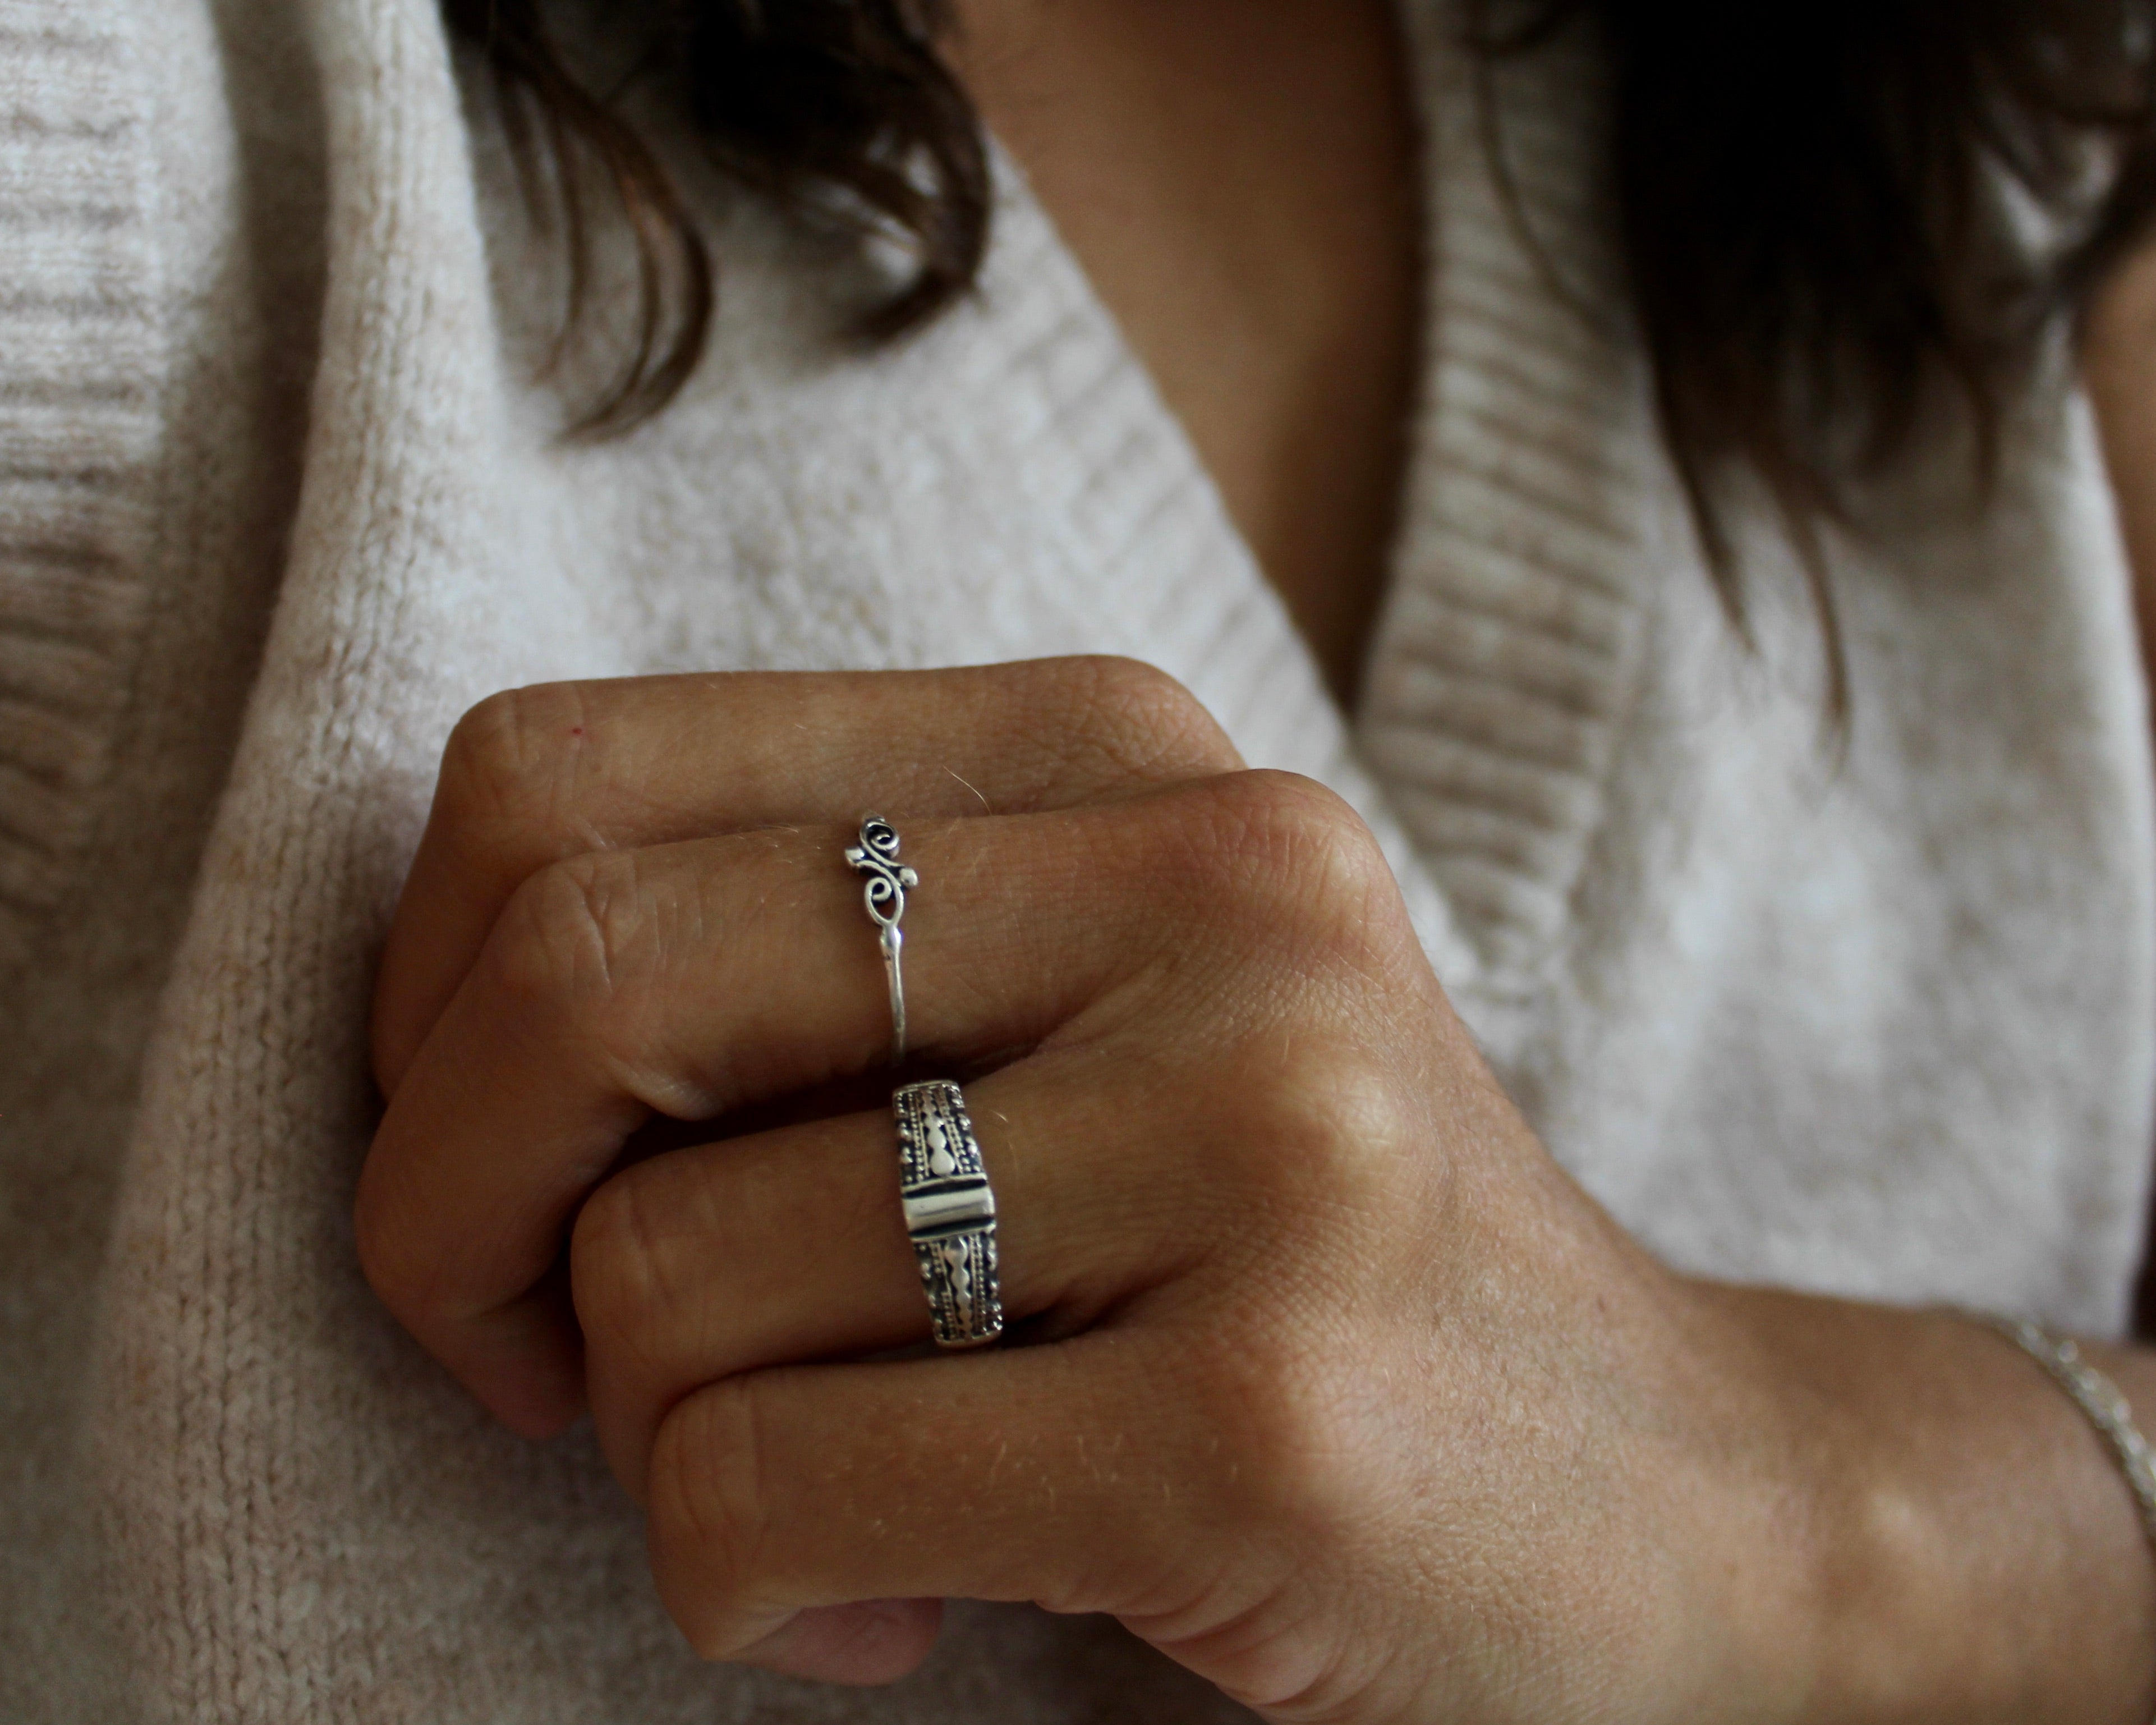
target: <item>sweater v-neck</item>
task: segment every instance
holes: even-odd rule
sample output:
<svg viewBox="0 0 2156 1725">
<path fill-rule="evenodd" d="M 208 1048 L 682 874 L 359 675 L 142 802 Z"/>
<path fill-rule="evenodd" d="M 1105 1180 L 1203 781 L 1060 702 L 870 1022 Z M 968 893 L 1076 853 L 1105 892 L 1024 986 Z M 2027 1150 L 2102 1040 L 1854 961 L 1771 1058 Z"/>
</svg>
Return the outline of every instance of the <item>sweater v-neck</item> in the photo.
<svg viewBox="0 0 2156 1725">
<path fill-rule="evenodd" d="M 1418 184 L 1425 256 L 1415 406 L 1404 455 L 1399 511 L 1354 711 L 1327 702 L 1356 738 L 1475 952 L 1470 987 L 1517 1005 L 1533 992 L 1561 936 L 1597 822 L 1615 733 L 1639 671 L 1649 567 L 1669 557 L 1671 534 L 1648 470 L 1656 444 L 1636 353 L 1580 303 L 1615 304 L 1589 159 L 1594 77 L 1588 44 L 1575 41 L 1478 81 L 1450 0 L 1397 0 L 1411 102 L 1422 145 Z M 1082 403 L 1095 431 L 1150 446 L 1183 484 L 1204 492 L 1247 583 L 1286 621 L 1286 607 L 1230 517 L 1202 456 L 1009 151 L 996 148 L 1010 212 L 1042 235 L 1030 267 L 1050 266 L 1111 371 L 1137 387 L 1091 394 Z M 1306 640 L 1286 622 L 1301 670 L 1324 682 Z M 1486 98 L 1502 105 L 1496 129 L 1480 119 Z M 1504 152 L 1502 186 L 1489 153 L 1493 132 Z"/>
</svg>

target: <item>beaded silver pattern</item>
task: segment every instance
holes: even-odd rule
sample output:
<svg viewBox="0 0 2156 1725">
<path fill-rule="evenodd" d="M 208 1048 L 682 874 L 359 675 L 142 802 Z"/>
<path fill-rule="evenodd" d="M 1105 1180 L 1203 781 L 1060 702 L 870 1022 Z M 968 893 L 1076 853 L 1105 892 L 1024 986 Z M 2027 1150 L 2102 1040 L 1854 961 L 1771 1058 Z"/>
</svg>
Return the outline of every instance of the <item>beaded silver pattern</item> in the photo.
<svg viewBox="0 0 2156 1725">
<path fill-rule="evenodd" d="M 920 884 L 916 870 L 898 862 L 900 839 L 896 829 L 881 815 L 871 814 L 862 820 L 858 843 L 844 851 L 846 861 L 865 876 L 864 901 L 868 914 L 877 927 L 886 974 L 893 1029 L 891 1065 L 902 1065 L 907 1051 L 907 1025 L 901 964 L 904 935 L 901 925 L 906 906 L 906 892 Z"/>
<path fill-rule="evenodd" d="M 2145 1533 L 2156 1545 L 2156 1454 L 2137 1426 L 2129 1404 L 2115 1384 L 2087 1361 L 2072 1338 L 2056 1336 L 2032 1321 L 1980 1315 L 1980 1321 L 2014 1342 L 2041 1364 L 2075 1402 L 2112 1450 L 2138 1504 Z"/>
<path fill-rule="evenodd" d="M 904 1086 L 892 1096 L 901 1165 L 901 1194 L 906 1223 L 931 1310 L 934 1339 L 943 1348 L 968 1348 L 992 1343 L 1003 1332 L 1004 1322 L 998 1276 L 995 1202 L 959 1086 L 946 1081 L 931 1081 Z"/>
</svg>

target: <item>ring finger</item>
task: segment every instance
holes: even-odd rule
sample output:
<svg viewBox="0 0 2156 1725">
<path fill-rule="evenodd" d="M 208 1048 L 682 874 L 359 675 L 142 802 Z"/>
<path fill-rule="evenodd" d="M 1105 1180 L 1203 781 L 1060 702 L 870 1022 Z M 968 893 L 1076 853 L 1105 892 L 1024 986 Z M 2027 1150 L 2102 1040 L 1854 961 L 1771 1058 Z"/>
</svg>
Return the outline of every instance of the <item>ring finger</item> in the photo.
<svg viewBox="0 0 2156 1725">
<path fill-rule="evenodd" d="M 595 1193 L 578 1217 L 572 1258 L 576 1307 L 587 1342 L 588 1378 L 599 1438 L 619 1476 L 639 1497 L 652 1438 L 671 1407 L 705 1384 L 764 1366 L 861 1355 L 924 1340 L 930 1325 L 923 1286 L 901 1217 L 893 1115 L 882 1110 L 679 1151 L 622 1170 Z M 1178 1276 L 1210 1235 L 1202 1206 L 1229 1195 L 1188 1177 L 1203 1163 L 1177 1074 L 1137 1053 L 1112 1055 L 1115 1082 L 1103 1084 L 1101 1058 L 1090 1050 L 1035 1057 L 968 1086 L 967 1101 L 998 1200 L 1001 1298 L 1010 1319 L 1053 1332 L 1075 1331 Z"/>
</svg>

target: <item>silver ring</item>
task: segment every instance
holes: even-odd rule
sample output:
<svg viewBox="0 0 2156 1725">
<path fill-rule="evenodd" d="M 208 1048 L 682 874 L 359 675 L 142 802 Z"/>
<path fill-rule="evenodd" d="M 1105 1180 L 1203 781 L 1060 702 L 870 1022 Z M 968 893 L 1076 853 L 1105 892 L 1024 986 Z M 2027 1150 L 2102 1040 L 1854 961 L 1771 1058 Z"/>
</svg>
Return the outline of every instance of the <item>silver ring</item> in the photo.
<svg viewBox="0 0 2156 1725">
<path fill-rule="evenodd" d="M 901 922 L 906 911 L 906 892 L 919 885 L 914 869 L 898 864 L 900 841 L 895 829 L 881 815 L 870 814 L 862 819 L 858 844 L 845 850 L 845 859 L 855 870 L 866 876 L 863 898 L 869 915 L 878 927 L 887 980 L 893 1028 L 891 1065 L 902 1065 L 907 1051 L 906 1016 L 901 968 L 903 936 Z"/>
<path fill-rule="evenodd" d="M 892 1095 L 901 1163 L 901 1194 L 906 1223 L 931 1310 L 934 1341 L 943 1348 L 970 1348 L 993 1343 L 1004 1328 L 998 1272 L 995 1201 L 958 1084 L 930 1080 L 902 1086 Z"/>
</svg>

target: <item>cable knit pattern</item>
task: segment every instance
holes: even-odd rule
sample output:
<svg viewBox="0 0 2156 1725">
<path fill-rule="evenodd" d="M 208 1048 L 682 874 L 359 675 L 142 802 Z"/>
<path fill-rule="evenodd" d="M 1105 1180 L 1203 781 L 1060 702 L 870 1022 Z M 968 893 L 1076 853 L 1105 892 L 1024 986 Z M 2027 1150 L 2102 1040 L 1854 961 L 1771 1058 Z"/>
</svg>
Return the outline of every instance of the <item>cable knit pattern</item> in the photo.
<svg viewBox="0 0 2156 1725">
<path fill-rule="evenodd" d="M 1858 716 L 1845 768 L 1820 752 L 1815 641 L 1793 569 L 1762 523 L 1744 527 L 1761 653 L 1737 649 L 1688 536 L 1593 213 L 1593 62 L 1584 44 L 1502 78 L 1505 143 L 1531 245 L 1510 222 L 1445 0 L 1404 0 L 1425 116 L 1431 247 L 1424 377 L 1406 515 L 1361 714 L 1339 714 L 1180 429 L 1009 162 L 982 294 L 914 341 L 864 356 L 831 340 L 876 266 L 685 167 L 725 267 L 725 304 L 706 363 L 668 413 L 615 444 L 562 443 L 559 400 L 531 381 L 557 306 L 558 244 L 527 229 L 484 90 L 462 90 L 431 0 L 0 0 L 0 972 L 18 1034 L 0 1060 L 0 1366 L 27 1398 L 0 1577 L 0 1715 L 51 1725 L 140 1718 L 200 1725 L 1206 1725 L 1244 1716 L 1109 1625 L 964 1606 L 932 1664 L 887 1693 L 844 1692 L 694 1663 L 654 1603 L 634 1516 L 583 1435 L 534 1447 L 495 1430 L 377 1307 L 356 1271 L 347 1204 L 375 1116 L 363 1046 L 370 970 L 455 716 L 492 690 L 549 678 L 761 667 L 911 666 L 1092 649 L 1142 655 L 1189 684 L 1255 762 L 1313 773 L 1350 797 L 1384 840 L 1442 979 L 1553 1152 L 1630 1229 L 1681 1267 L 1895 1300 L 1958 1299 L 2115 1329 L 2134 1266 L 2156 1070 L 2156 824 L 2121 551 L 2087 413 L 2061 369 L 2019 414 L 1989 511 L 1940 464 L 1881 491 L 1870 539 L 1835 547 Z M 48 1568 L 74 1590 L 90 1561 L 72 1503 L 80 1454 L 95 1457 L 109 1626 L 84 1592 L 38 1593 Z M 126 68 L 154 51 L 204 110 L 151 136 Z M 253 205 L 239 193 L 313 150 L 327 172 Z M 280 33 L 305 40 L 321 90 L 295 66 L 247 58 Z M 80 1173 L 63 1242 L 48 1168 Z M 177 20 L 231 88 L 158 37 Z M 80 1385 L 91 1310 L 101 1326 L 95 1395 Z M 308 423 L 279 393 L 312 377 Z"/>
</svg>

